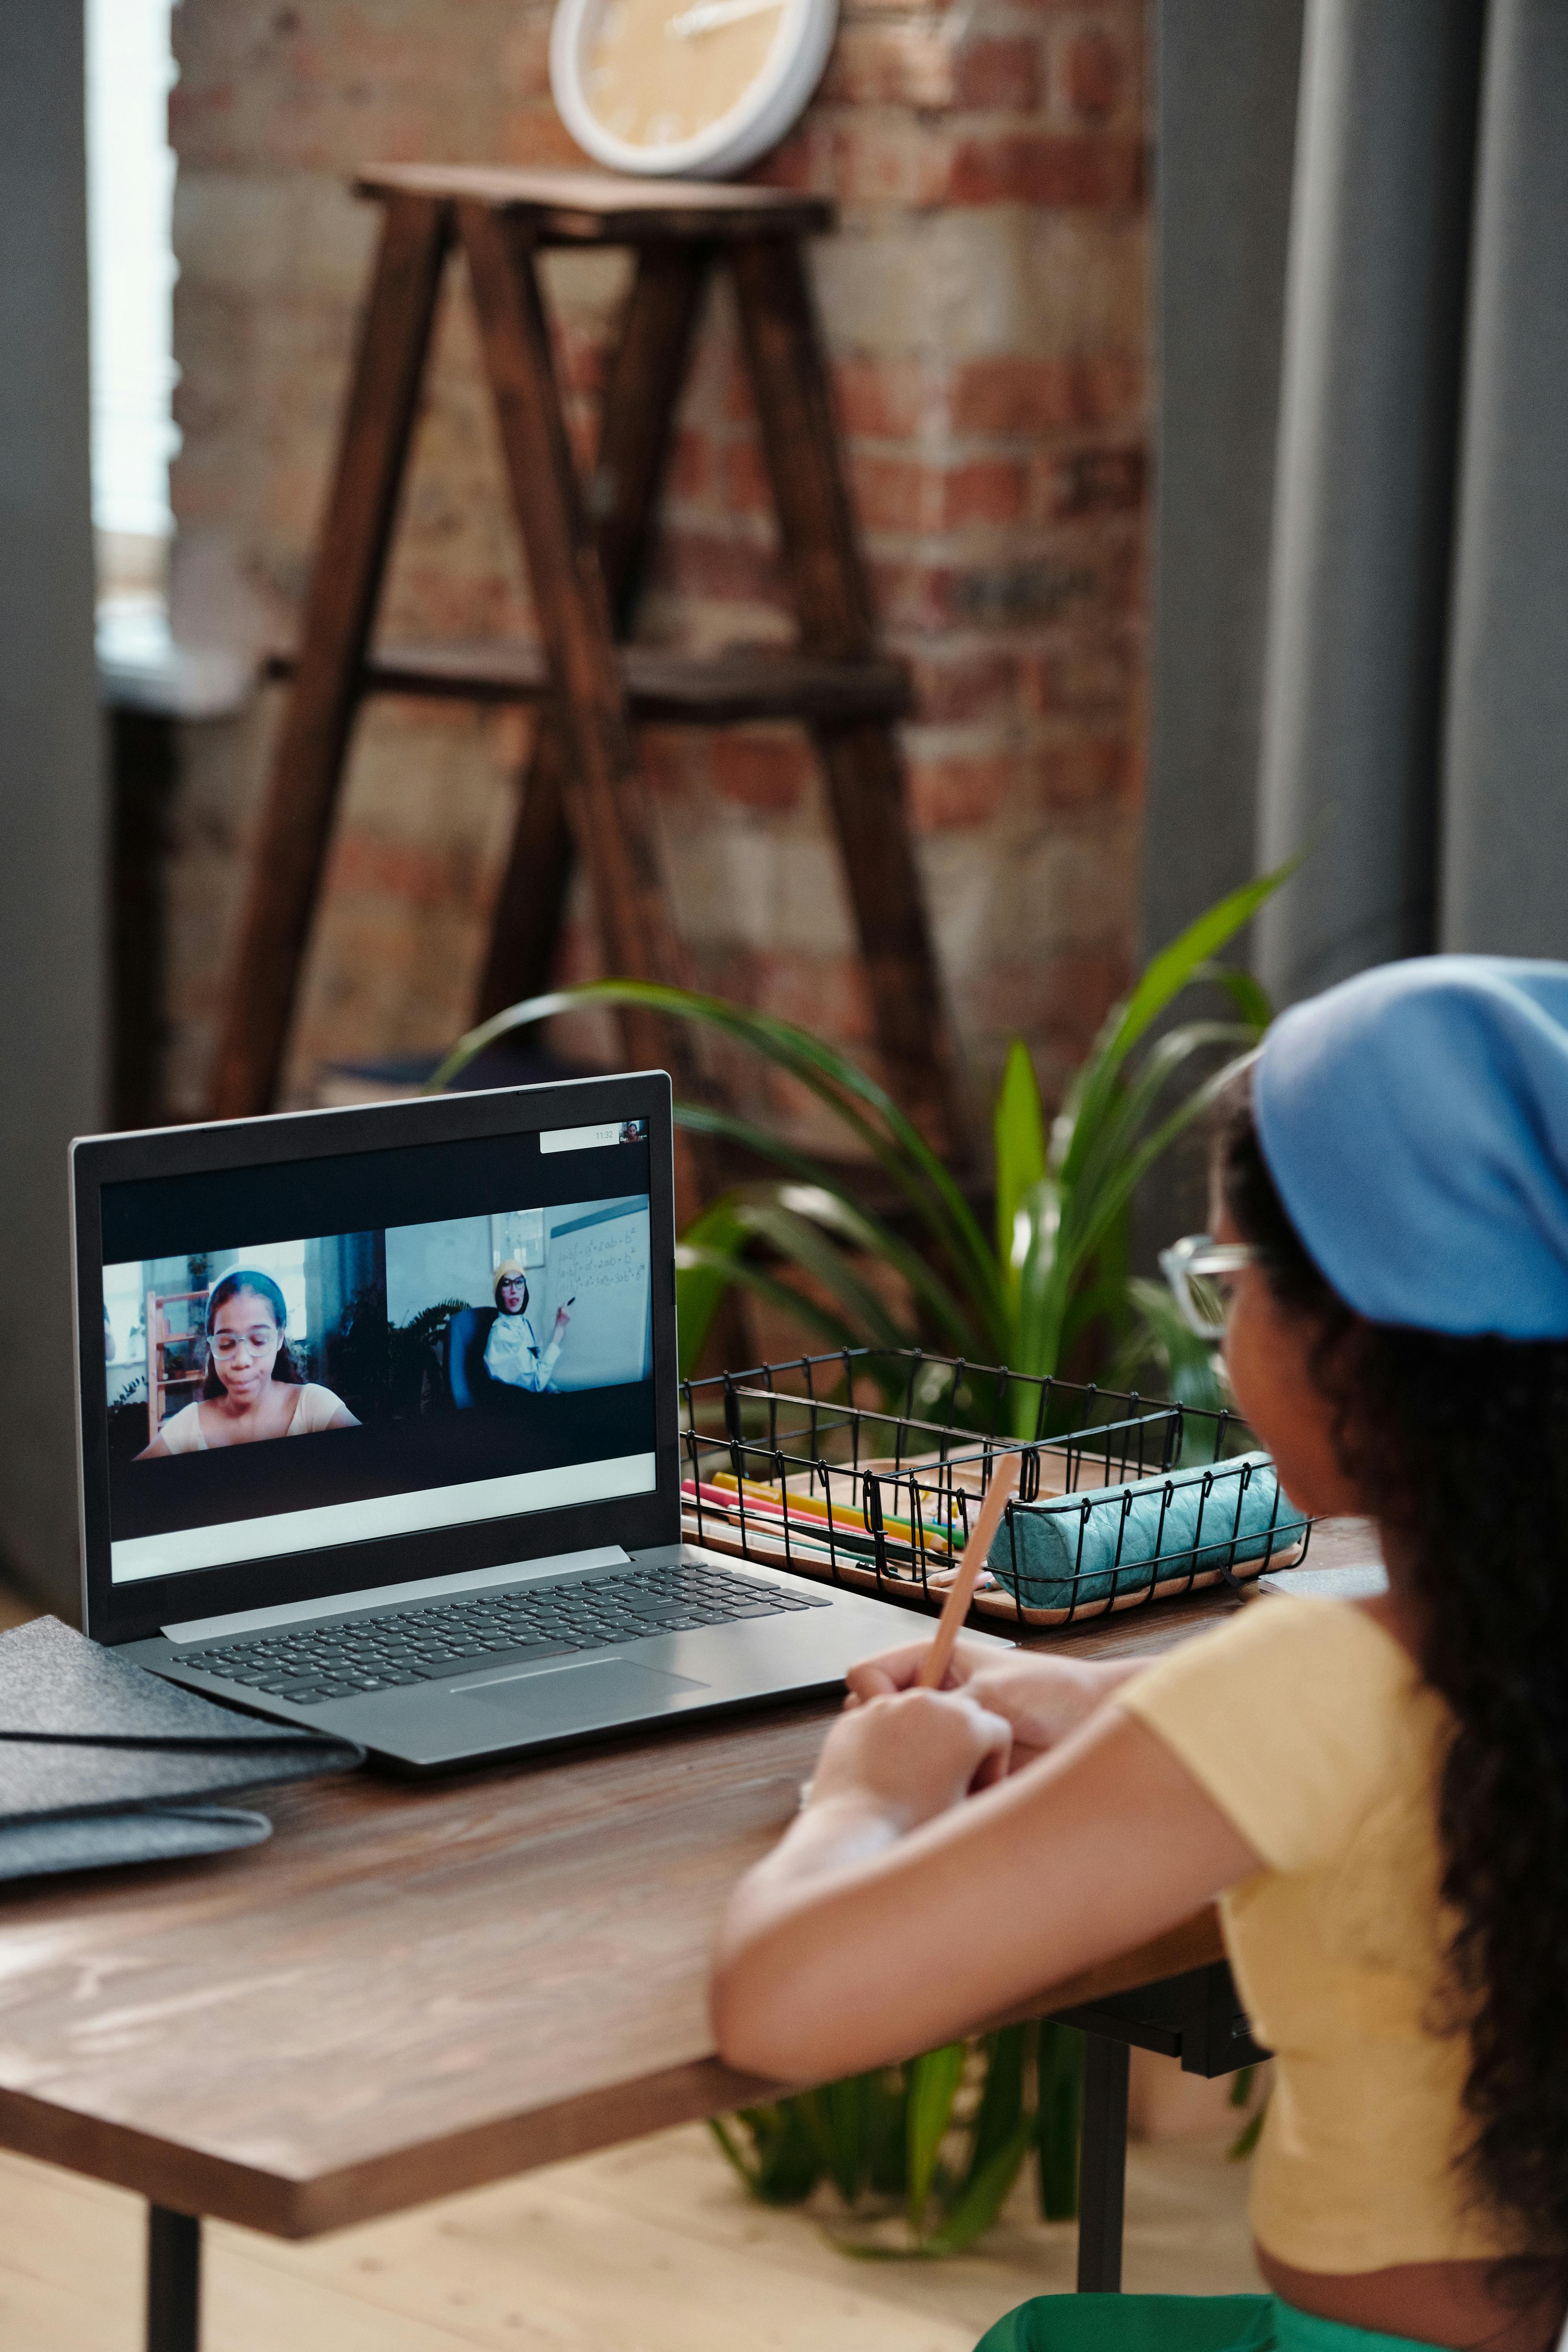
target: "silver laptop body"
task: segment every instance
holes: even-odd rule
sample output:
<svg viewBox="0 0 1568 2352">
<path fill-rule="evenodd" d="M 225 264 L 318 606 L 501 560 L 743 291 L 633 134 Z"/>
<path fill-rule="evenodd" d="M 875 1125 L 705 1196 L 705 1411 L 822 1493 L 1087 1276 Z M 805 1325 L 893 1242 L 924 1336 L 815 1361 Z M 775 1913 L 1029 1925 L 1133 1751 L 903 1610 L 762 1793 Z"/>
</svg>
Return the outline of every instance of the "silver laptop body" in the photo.
<svg viewBox="0 0 1568 2352">
<path fill-rule="evenodd" d="M 424 1772 L 832 1690 L 853 1660 L 911 1637 L 925 1622 L 889 1604 L 681 1543 L 670 1089 L 665 1074 L 649 1073 L 77 1140 L 71 1150 L 85 1629 L 161 1675 L 243 1706 L 352 1738 L 389 1765 Z"/>
</svg>

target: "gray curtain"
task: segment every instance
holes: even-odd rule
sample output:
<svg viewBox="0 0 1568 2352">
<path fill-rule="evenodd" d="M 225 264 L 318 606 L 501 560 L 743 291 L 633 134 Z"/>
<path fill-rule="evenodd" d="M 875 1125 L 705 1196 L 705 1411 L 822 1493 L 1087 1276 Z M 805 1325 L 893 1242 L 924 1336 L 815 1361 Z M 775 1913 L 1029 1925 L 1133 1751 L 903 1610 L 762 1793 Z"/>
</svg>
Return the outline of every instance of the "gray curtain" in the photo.
<svg viewBox="0 0 1568 2352">
<path fill-rule="evenodd" d="M 1154 144 L 1159 240 L 1155 327 L 1159 446 L 1155 477 L 1157 572 L 1151 786 L 1146 823 L 1146 929 L 1151 947 L 1163 943 L 1214 898 L 1251 875 L 1282 325 L 1303 0 L 1251 0 L 1217 16 L 1211 0 L 1165 0 L 1159 16 L 1158 104 Z"/>
<path fill-rule="evenodd" d="M 1146 935 L 1156 944 L 1244 872 L 1305 847 L 1304 869 L 1254 926 L 1253 961 L 1282 1002 L 1371 963 L 1447 945 L 1568 956 L 1568 798 L 1561 785 L 1568 737 L 1568 6 L 1552 0 L 1265 0 L 1238 12 L 1168 0 L 1160 6 L 1161 488 Z M 1279 72 L 1294 30 L 1300 40 L 1293 140 L 1258 137 L 1259 107 L 1279 115 Z M 1229 433 L 1237 479 L 1209 508 L 1206 541 L 1182 520 L 1205 498 L 1217 434 Z M 1226 169 L 1247 178 L 1248 222 L 1206 220 L 1202 194 Z M 1212 419 L 1194 420 L 1195 372 L 1225 319 Z M 1283 211 L 1272 279 L 1259 284 L 1271 227 Z M 1276 75 L 1265 101 L 1257 60 L 1271 39 Z M 1259 450 L 1268 450 L 1271 494 L 1256 494 Z"/>
<path fill-rule="evenodd" d="M 93 646 L 93 557 L 90 539 L 82 8 L 65 0 L 14 0 L 0 12 L 0 925 L 5 989 L 0 1043 L 0 1557 L 68 1614 L 78 1595 L 73 1316 L 67 1203 L 67 1144 L 72 1134 L 101 1126 L 106 849 Z"/>
<path fill-rule="evenodd" d="M 1568 8 L 1562 0 L 1493 0 L 1489 25 L 1476 219 L 1445 752 L 1439 938 L 1446 947 L 1568 957 Z"/>
</svg>

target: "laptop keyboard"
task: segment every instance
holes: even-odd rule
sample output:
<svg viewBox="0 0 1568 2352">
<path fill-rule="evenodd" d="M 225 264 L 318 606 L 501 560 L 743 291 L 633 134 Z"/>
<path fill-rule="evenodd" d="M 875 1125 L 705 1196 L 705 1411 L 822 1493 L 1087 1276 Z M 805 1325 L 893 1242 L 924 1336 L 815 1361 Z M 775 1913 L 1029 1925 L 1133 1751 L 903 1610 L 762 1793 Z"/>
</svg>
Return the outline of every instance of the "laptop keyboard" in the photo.
<svg viewBox="0 0 1568 2352">
<path fill-rule="evenodd" d="M 469 1672 L 492 1664 L 523 1663 L 616 1645 L 647 1636 L 832 1605 L 828 1597 L 795 1592 L 700 1563 L 682 1562 L 585 1580 L 532 1584 L 512 1591 L 468 1596 L 180 1652 L 180 1664 L 297 1705 L 309 1706 Z"/>
</svg>

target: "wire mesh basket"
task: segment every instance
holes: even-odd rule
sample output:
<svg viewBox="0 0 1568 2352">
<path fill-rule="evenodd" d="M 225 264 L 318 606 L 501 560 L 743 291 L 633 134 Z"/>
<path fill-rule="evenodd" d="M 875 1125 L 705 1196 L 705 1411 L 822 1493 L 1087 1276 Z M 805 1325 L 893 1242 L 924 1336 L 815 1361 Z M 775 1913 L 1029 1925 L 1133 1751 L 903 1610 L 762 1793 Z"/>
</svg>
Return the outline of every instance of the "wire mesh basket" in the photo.
<svg viewBox="0 0 1568 2352">
<path fill-rule="evenodd" d="M 1310 1524 L 1282 1492 L 1271 1463 L 1236 1413 L 911 1351 L 845 1349 L 682 1382 L 682 1508 L 685 1537 L 705 1547 L 909 1601 L 939 1608 L 996 1464 L 1017 1455 L 1020 1475 L 977 1590 L 971 1619 L 1050 1627 L 1226 1582 L 1237 1589 L 1268 1568 L 1293 1565 L 1305 1554 Z"/>
</svg>

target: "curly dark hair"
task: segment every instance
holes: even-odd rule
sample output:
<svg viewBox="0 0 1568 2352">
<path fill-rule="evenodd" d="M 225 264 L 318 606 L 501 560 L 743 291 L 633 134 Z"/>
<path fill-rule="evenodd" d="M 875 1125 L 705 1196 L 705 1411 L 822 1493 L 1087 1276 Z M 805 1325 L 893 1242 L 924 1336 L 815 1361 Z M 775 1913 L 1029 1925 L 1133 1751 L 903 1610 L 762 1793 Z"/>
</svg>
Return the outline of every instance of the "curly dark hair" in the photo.
<svg viewBox="0 0 1568 2352">
<path fill-rule="evenodd" d="M 1224 1202 L 1242 1235 L 1262 1250 L 1264 1274 L 1279 1304 L 1313 1324 L 1311 1377 L 1333 1408 L 1336 1451 L 1376 1519 L 1398 1539 L 1417 1605 L 1419 1665 L 1456 1719 L 1437 1795 L 1444 1896 L 1457 1922 L 1447 1955 L 1451 1979 L 1439 2024 L 1470 2032 L 1471 2056 L 1464 2096 L 1472 2131 L 1460 2160 L 1477 2201 L 1522 2216 L 1531 2242 L 1568 2248 L 1568 1341 L 1521 1342 L 1373 1324 L 1352 1312 L 1330 1286 L 1298 1236 L 1268 1170 L 1247 1099 L 1234 1104 L 1220 1142 L 1217 1171 Z"/>
<path fill-rule="evenodd" d="M 272 1379 L 283 1384 L 305 1385 L 307 1377 L 295 1358 L 286 1336 L 287 1310 L 282 1292 L 273 1278 L 258 1269 L 241 1267 L 227 1274 L 213 1287 L 208 1299 L 205 1328 L 209 1339 L 217 1310 L 231 1298 L 247 1291 L 263 1300 L 280 1333 L 279 1350 L 272 1368 Z M 201 1393 L 203 1400 L 216 1400 L 226 1393 L 209 1349 L 205 1376 Z"/>
</svg>

